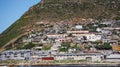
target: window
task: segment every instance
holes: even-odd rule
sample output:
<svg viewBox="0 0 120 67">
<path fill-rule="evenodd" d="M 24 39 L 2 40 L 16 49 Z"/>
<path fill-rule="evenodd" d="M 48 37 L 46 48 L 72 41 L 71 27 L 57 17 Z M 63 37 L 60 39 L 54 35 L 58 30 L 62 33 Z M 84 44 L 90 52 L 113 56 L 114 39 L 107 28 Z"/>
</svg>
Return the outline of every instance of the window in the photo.
<svg viewBox="0 0 120 67">
<path fill-rule="evenodd" d="M 14 53 L 14 57 L 17 57 L 17 53 Z"/>
<path fill-rule="evenodd" d="M 24 57 L 24 53 L 21 53 L 21 57 Z"/>
</svg>

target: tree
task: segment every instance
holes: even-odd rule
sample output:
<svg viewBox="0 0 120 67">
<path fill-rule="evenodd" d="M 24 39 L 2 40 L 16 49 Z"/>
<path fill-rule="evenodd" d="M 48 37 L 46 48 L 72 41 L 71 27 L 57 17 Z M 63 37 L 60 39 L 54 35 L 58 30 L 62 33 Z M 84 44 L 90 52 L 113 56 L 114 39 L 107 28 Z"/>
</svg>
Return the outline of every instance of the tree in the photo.
<svg viewBox="0 0 120 67">
<path fill-rule="evenodd" d="M 63 47 L 60 47 L 59 50 L 59 52 L 67 52 L 69 50 Z"/>
<path fill-rule="evenodd" d="M 87 37 L 85 36 L 82 37 L 84 38 L 82 39 L 87 40 Z"/>
<path fill-rule="evenodd" d="M 62 42 L 60 49 L 59 47 L 59 52 L 67 52 L 70 47 L 70 42 Z"/>
<path fill-rule="evenodd" d="M 67 48 L 71 47 L 70 46 L 70 42 L 64 42 L 60 45 Z"/>
<path fill-rule="evenodd" d="M 83 48 L 88 49 L 89 51 L 92 46 L 88 45 Z"/>
<path fill-rule="evenodd" d="M 31 42 L 29 43 L 22 48 L 25 49 L 30 49 L 34 47 L 35 47 L 36 44 L 34 44 Z"/>
<path fill-rule="evenodd" d="M 52 45 L 44 45 L 42 48 L 42 50 L 50 50 Z"/>
<path fill-rule="evenodd" d="M 102 43 L 104 44 L 95 46 L 96 49 L 101 50 L 111 50 L 112 48 L 109 43 Z"/>
</svg>

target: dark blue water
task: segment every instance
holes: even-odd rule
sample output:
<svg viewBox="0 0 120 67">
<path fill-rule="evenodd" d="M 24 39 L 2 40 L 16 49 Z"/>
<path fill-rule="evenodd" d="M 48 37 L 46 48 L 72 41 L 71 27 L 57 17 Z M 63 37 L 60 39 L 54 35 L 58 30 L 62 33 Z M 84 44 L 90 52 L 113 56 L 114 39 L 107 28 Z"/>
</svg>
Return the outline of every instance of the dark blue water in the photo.
<svg viewBox="0 0 120 67">
<path fill-rule="evenodd" d="M 76 65 L 53 65 L 55 66 L 51 65 L 52 66 L 48 65 L 50 66 L 14 66 L 17 67 L 120 67 L 120 66 L 96 66 L 98 65 L 94 66 L 90 65 L 86 66 Z"/>
</svg>

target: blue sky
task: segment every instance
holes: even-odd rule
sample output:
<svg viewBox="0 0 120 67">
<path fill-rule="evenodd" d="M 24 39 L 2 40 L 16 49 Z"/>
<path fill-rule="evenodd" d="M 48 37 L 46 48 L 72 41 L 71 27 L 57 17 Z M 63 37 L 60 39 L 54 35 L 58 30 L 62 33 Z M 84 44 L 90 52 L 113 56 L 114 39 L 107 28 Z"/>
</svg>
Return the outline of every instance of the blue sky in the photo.
<svg viewBox="0 0 120 67">
<path fill-rule="evenodd" d="M 6 29 L 18 19 L 32 6 L 38 3 L 40 0 L 0 0 L 0 33 L 1 33 Z"/>
</svg>

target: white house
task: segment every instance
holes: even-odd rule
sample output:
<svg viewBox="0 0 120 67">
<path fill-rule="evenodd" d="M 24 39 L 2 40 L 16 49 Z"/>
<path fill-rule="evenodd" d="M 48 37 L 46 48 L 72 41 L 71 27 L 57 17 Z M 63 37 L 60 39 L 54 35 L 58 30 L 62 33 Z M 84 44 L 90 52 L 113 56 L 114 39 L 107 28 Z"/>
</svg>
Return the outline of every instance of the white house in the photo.
<svg viewBox="0 0 120 67">
<path fill-rule="evenodd" d="M 102 30 L 101 32 L 104 34 L 112 34 L 111 31 L 107 30 Z"/>
<path fill-rule="evenodd" d="M 86 36 L 87 41 L 94 41 L 101 40 L 102 36 L 100 35 L 93 34 L 87 33 L 89 34 L 71 34 L 74 36 L 78 38 L 78 39 L 82 39 L 80 38 L 84 36 L 85 38 Z"/>
<path fill-rule="evenodd" d="M 78 29 L 82 29 L 84 27 L 81 25 L 76 25 L 75 28 Z"/>
<path fill-rule="evenodd" d="M 101 28 L 97 28 L 96 30 L 97 32 L 101 32 L 103 30 Z"/>
<path fill-rule="evenodd" d="M 49 38 L 64 38 L 69 35 L 65 34 L 48 34 L 50 35 L 45 35 Z"/>
<path fill-rule="evenodd" d="M 82 30 L 80 31 L 67 31 L 68 34 L 72 33 L 70 34 L 76 34 L 85 33 L 89 33 L 89 31 L 87 30 Z"/>
<path fill-rule="evenodd" d="M 86 36 L 88 41 L 95 41 L 103 39 L 102 38 L 102 36 L 100 35 L 91 35 L 89 36 L 90 35 Z"/>
</svg>

